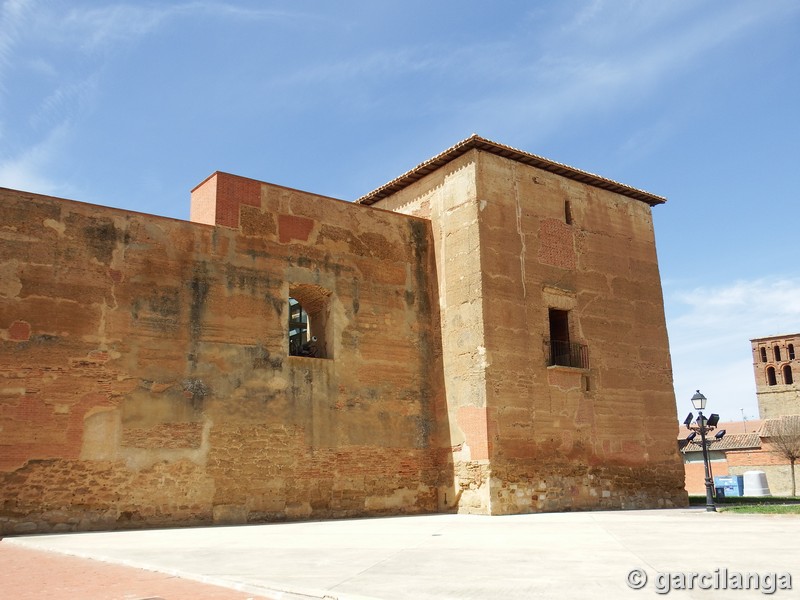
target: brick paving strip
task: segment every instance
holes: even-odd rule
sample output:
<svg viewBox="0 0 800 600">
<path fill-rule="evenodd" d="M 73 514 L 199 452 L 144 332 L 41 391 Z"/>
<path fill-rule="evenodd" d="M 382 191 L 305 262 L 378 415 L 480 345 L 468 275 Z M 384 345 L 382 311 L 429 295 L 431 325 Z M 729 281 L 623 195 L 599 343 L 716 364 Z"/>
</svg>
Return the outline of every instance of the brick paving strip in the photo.
<svg viewBox="0 0 800 600">
<path fill-rule="evenodd" d="M 266 597 L 190 580 L 159 572 L 107 563 L 91 559 L 26 548 L 0 541 L 0 597 L 17 600 L 253 600 Z"/>
</svg>

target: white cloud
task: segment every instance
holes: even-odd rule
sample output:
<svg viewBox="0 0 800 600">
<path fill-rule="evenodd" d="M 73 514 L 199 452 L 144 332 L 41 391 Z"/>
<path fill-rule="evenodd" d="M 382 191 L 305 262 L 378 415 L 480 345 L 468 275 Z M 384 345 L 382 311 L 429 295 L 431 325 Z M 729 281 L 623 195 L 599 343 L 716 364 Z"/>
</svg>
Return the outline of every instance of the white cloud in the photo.
<svg viewBox="0 0 800 600">
<path fill-rule="evenodd" d="M 700 388 L 709 399 L 711 409 L 730 420 L 741 418 L 740 408 L 744 408 L 748 417 L 755 416 L 757 411 L 752 357 L 749 340 L 758 337 L 800 332 L 800 305 L 796 300 L 800 295 L 800 278 L 766 279 L 739 281 L 726 285 L 671 292 L 665 290 L 675 389 L 679 408 L 688 401 L 695 389 Z"/>
<path fill-rule="evenodd" d="M 52 163 L 59 155 L 65 140 L 69 133 L 69 125 L 61 124 L 50 131 L 45 139 L 18 155 L 0 161 L 0 186 L 50 195 L 64 195 L 69 193 L 69 188 L 56 182 L 45 173 L 51 172 Z"/>
</svg>

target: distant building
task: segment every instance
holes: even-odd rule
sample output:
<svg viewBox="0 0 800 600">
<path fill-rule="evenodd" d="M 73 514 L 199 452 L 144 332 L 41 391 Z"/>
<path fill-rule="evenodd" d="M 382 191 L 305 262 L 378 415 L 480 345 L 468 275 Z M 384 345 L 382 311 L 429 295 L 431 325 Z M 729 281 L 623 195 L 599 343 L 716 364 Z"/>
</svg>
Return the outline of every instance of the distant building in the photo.
<svg viewBox="0 0 800 600">
<path fill-rule="evenodd" d="M 775 438 L 780 433 L 781 427 L 789 419 L 797 419 L 798 417 L 785 416 L 761 421 L 733 422 L 720 423 L 717 430 L 725 429 L 727 433 L 723 439 L 713 441 L 709 446 L 709 460 L 712 478 L 729 475 L 742 475 L 749 471 L 763 471 L 766 475 L 770 493 L 777 496 L 789 496 L 792 491 L 790 464 L 776 447 Z M 687 430 L 683 429 L 679 434 L 678 445 L 683 456 L 686 475 L 686 491 L 692 495 L 705 495 L 705 478 L 701 444 L 685 441 Z"/>
<path fill-rule="evenodd" d="M 752 421 L 720 423 L 717 430 L 726 429 L 727 435 L 721 440 L 716 440 L 709 445 L 709 459 L 713 477 L 725 475 L 741 475 L 748 471 L 765 471 L 771 493 L 775 495 L 791 495 L 791 471 L 789 462 L 776 447 L 775 439 L 783 426 L 800 416 L 800 386 L 797 381 L 800 371 L 800 334 L 787 334 L 752 339 L 754 373 L 759 410 L 761 420 Z M 702 448 L 699 444 L 686 442 L 686 430 L 682 428 L 678 436 L 679 449 L 683 453 L 686 476 L 686 488 L 689 494 L 704 494 L 704 473 Z"/>
<path fill-rule="evenodd" d="M 751 339 L 753 356 L 754 372 L 760 417 L 765 420 L 786 415 L 800 414 L 800 386 L 797 379 L 800 374 L 800 333 Z"/>
</svg>

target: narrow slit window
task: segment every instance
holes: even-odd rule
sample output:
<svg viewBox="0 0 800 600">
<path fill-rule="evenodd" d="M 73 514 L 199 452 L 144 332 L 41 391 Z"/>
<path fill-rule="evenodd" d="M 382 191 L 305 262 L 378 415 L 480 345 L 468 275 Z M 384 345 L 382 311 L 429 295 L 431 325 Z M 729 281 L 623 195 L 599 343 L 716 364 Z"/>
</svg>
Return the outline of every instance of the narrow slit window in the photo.
<svg viewBox="0 0 800 600">
<path fill-rule="evenodd" d="M 571 206 L 570 201 L 566 200 L 564 204 L 564 209 L 565 223 L 569 225 L 573 224 L 572 223 L 572 219 Z"/>
</svg>

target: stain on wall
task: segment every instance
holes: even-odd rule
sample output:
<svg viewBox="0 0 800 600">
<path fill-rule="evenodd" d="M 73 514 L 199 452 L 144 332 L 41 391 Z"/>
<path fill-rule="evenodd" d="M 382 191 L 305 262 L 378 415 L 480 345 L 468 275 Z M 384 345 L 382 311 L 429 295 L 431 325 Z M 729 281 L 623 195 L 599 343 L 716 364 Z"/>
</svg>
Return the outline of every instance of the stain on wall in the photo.
<svg viewBox="0 0 800 600">
<path fill-rule="evenodd" d="M 428 278 L 411 269 L 420 239 L 430 234 L 423 221 L 411 228 L 407 218 L 336 201 L 308 203 L 316 197 L 283 188 L 255 195 L 251 187 L 240 228 L 226 199 L 223 217 L 230 226 L 215 227 L 131 213 L 7 190 L 0 191 L 0 269 L 11 276 L 0 298 L 0 532 L 63 531 L 161 525 L 428 512 L 439 510 L 438 490 L 447 480 L 447 455 L 438 436 L 436 407 L 444 402 L 435 372 L 418 354 L 438 355 L 438 327 L 429 310 L 417 316 L 403 298 L 429 298 Z M 288 298 L 290 284 L 327 288 L 336 360 L 287 356 Z M 322 226 L 348 228 L 350 240 L 326 242 L 318 236 Z M 275 217 L 290 225 L 289 234 L 269 225 Z M 254 206 L 253 197 L 264 198 L 264 205 Z M 361 239 L 382 247 L 377 252 Z M 229 181 L 222 189 L 239 189 Z"/>
</svg>

